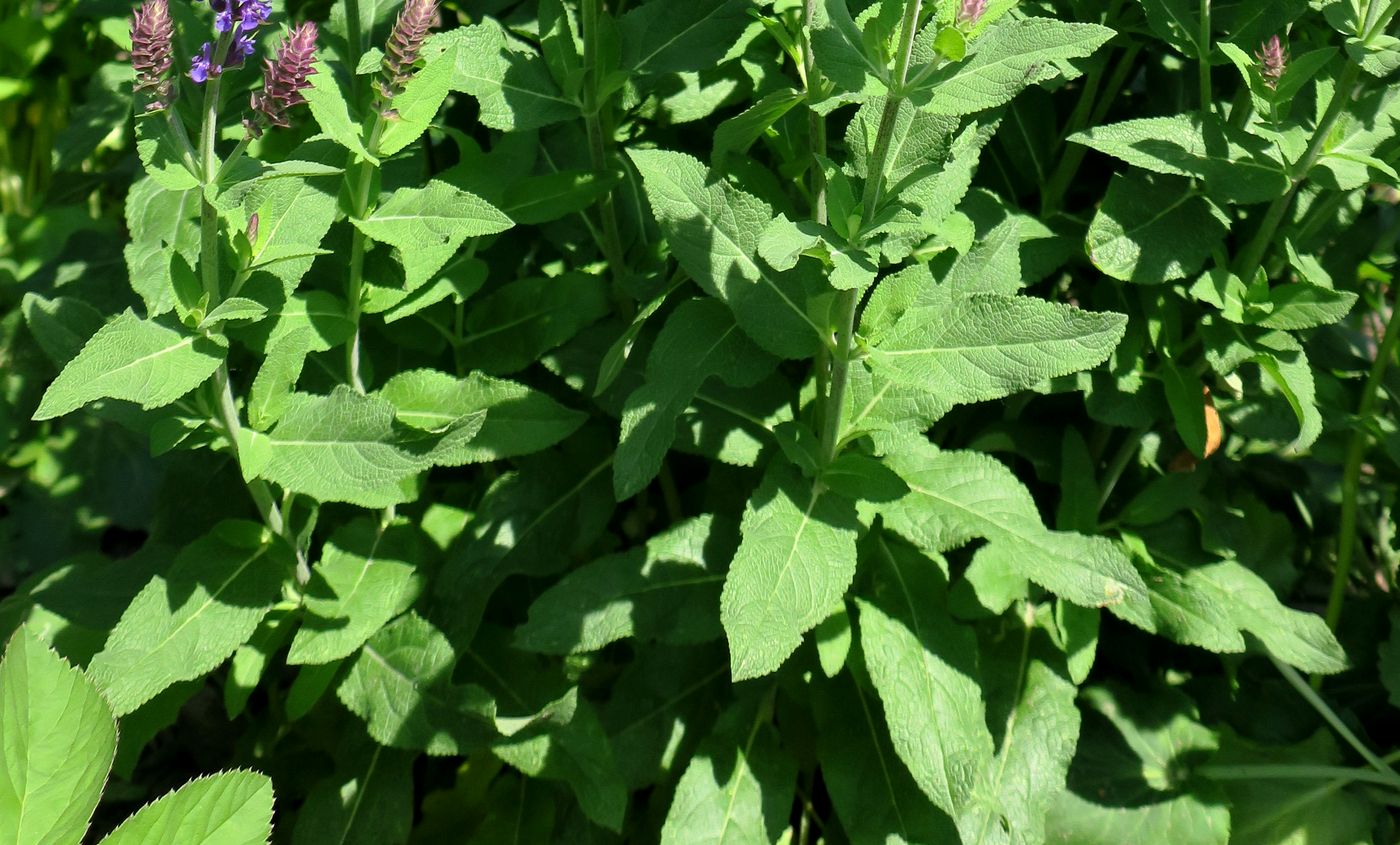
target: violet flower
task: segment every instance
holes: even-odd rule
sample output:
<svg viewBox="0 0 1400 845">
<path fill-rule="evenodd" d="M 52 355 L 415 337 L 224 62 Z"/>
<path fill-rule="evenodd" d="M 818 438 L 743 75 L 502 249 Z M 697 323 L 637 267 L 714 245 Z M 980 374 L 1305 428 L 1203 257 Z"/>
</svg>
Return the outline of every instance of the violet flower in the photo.
<svg viewBox="0 0 1400 845">
<path fill-rule="evenodd" d="M 987 0 L 962 0 L 956 15 L 955 23 L 960 26 L 973 26 L 978 22 L 985 12 L 987 7 Z"/>
<path fill-rule="evenodd" d="M 255 137 L 261 135 L 262 125 L 285 127 L 290 126 L 285 113 L 292 107 L 306 101 L 299 92 L 309 86 L 308 76 L 316 71 L 312 66 L 318 32 L 315 23 L 305 22 L 287 33 L 278 51 L 276 60 L 265 59 L 264 84 L 262 90 L 252 93 L 250 105 L 255 115 L 254 119 L 244 121 L 248 131 Z"/>
<path fill-rule="evenodd" d="M 1265 85 L 1271 89 L 1275 89 L 1284 72 L 1288 57 L 1278 35 L 1273 35 L 1269 40 L 1263 43 L 1255 55 L 1261 66 L 1260 73 Z"/>
<path fill-rule="evenodd" d="M 153 97 L 146 107 L 147 111 L 159 110 L 169 106 L 173 88 L 168 74 L 172 64 L 172 49 L 173 27 L 169 13 L 168 0 L 146 0 L 131 18 L 131 33 L 132 39 L 131 62 L 136 75 L 134 91 L 150 91 Z"/>
<path fill-rule="evenodd" d="M 401 92 L 414 73 L 414 66 L 423 43 L 429 31 L 437 21 L 438 0 L 406 0 L 388 40 L 381 68 L 381 78 L 376 81 L 376 88 L 383 101 L 386 114 L 391 114 L 387 104 Z"/>
<path fill-rule="evenodd" d="M 215 29 L 220 33 L 235 33 L 222 63 L 215 62 L 214 51 L 214 42 L 206 42 L 192 60 L 189 76 L 197 83 L 202 83 L 213 77 L 219 76 L 225 69 L 239 66 L 254 53 L 254 31 L 268 19 L 272 11 L 268 0 L 210 0 L 210 4 L 215 13 Z"/>
</svg>

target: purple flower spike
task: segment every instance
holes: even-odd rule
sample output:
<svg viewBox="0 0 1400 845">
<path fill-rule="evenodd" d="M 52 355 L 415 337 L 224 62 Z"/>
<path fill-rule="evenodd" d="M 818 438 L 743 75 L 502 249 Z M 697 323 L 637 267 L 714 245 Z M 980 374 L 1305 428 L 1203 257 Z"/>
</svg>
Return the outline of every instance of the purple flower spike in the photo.
<svg viewBox="0 0 1400 845">
<path fill-rule="evenodd" d="M 406 0 L 388 40 L 381 69 L 381 77 L 375 85 L 384 103 L 385 112 L 390 113 L 389 102 L 401 92 L 414 73 L 414 66 L 424 40 L 438 19 L 438 0 Z"/>
<path fill-rule="evenodd" d="M 135 91 L 150 91 L 153 97 L 145 110 L 152 111 L 168 107 L 173 88 L 168 74 L 172 64 L 172 47 L 173 27 L 169 12 L 167 0 L 147 0 L 133 15 L 131 22 L 132 47 L 131 59 L 136 75 Z"/>
<path fill-rule="evenodd" d="M 1278 35 L 1274 35 L 1267 41 L 1263 43 L 1255 55 L 1261 66 L 1260 73 L 1265 84 L 1271 89 L 1275 89 L 1284 72 L 1288 57 Z"/>
<path fill-rule="evenodd" d="M 312 66 L 318 32 L 315 23 L 307 22 L 291 30 L 283 41 L 275 60 L 265 59 L 264 85 L 262 89 L 251 96 L 250 104 L 256 119 L 244 121 L 249 131 L 255 136 L 261 135 L 262 124 L 286 128 L 289 124 L 286 113 L 290 108 L 306 101 L 299 92 L 309 86 L 308 76 L 316 71 Z"/>
<path fill-rule="evenodd" d="M 962 0 L 956 16 L 956 25 L 969 27 L 975 25 L 981 18 L 987 9 L 987 0 Z"/>
<path fill-rule="evenodd" d="M 211 77 L 220 75 L 222 68 L 213 62 L 213 43 L 205 42 L 200 51 L 193 56 L 189 76 L 194 82 L 202 84 Z"/>
</svg>

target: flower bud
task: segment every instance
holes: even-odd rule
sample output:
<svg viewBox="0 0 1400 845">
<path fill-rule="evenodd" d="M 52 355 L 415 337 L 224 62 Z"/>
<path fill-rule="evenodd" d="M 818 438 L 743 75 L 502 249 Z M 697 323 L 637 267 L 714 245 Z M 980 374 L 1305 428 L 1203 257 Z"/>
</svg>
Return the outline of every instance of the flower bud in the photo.
<svg viewBox="0 0 1400 845">
<path fill-rule="evenodd" d="M 276 60 L 265 59 L 264 83 L 262 90 L 252 93 L 250 105 L 255 114 L 255 120 L 244 122 L 254 136 L 262 134 L 259 123 L 286 128 L 290 126 L 285 113 L 292 107 L 306 102 L 300 91 L 309 87 L 308 76 L 315 72 L 312 66 L 318 31 L 314 22 L 305 22 L 287 33 L 278 51 Z"/>
<path fill-rule="evenodd" d="M 389 114 L 389 102 L 402 91 L 407 82 L 412 78 L 420 49 L 429 31 L 437 21 L 438 0 L 406 0 L 388 40 L 381 68 L 381 78 L 376 81 L 376 88 L 384 103 L 384 113 Z"/>
<path fill-rule="evenodd" d="M 1264 42 L 1255 54 L 1256 59 L 1260 62 L 1260 73 L 1265 84 L 1271 89 L 1275 89 L 1284 72 L 1287 61 L 1287 54 L 1278 35 L 1273 35 L 1268 41 Z"/>
<path fill-rule="evenodd" d="M 981 18 L 987 9 L 987 0 L 962 0 L 956 15 L 956 21 L 957 26 L 969 27 L 975 25 Z"/>
<path fill-rule="evenodd" d="M 131 61 L 136 77 L 134 91 L 150 91 L 152 98 L 145 110 L 152 111 L 168 107 L 173 90 L 169 74 L 172 63 L 172 46 L 173 28 L 167 0 L 146 0 L 131 18 L 131 32 L 132 40 Z"/>
</svg>

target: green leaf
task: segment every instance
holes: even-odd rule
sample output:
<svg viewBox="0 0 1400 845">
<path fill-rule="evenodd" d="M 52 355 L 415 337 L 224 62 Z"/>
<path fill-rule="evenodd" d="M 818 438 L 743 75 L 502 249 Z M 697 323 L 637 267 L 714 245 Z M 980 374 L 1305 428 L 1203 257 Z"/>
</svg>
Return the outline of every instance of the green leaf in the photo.
<svg viewBox="0 0 1400 845">
<path fill-rule="evenodd" d="M 143 178 L 136 181 L 128 192 L 125 205 L 125 218 L 131 239 L 122 249 L 131 287 L 142 299 L 149 318 L 163 314 L 174 308 L 177 299 L 172 271 L 173 263 L 177 255 L 190 267 L 196 266 L 199 249 L 200 230 L 199 226 L 200 192 L 194 189 L 176 191 L 166 190 L 155 179 Z"/>
<path fill-rule="evenodd" d="M 1256 318 L 1251 313 L 1251 321 L 1269 329 L 1298 330 L 1337 323 L 1349 313 L 1357 300 L 1357 294 L 1349 291 L 1339 291 L 1300 281 L 1277 285 L 1270 290 L 1267 303 L 1253 303 L 1253 308 L 1266 314 Z"/>
<path fill-rule="evenodd" d="M 607 315 L 611 309 L 607 283 L 601 276 L 571 271 L 556 277 L 531 277 L 508 282 L 489 294 L 475 301 L 464 322 L 463 343 L 458 347 L 462 360 L 474 367 L 496 374 L 505 374 L 524 369 L 544 354 L 569 340 L 585 327 Z"/>
<path fill-rule="evenodd" d="M 885 93 L 889 78 L 888 66 L 883 57 L 873 58 L 860 29 L 850 15 L 847 0 L 823 0 L 814 5 L 811 26 L 811 39 L 816 68 L 839 89 L 853 95 L 850 99 L 860 100 Z"/>
<path fill-rule="evenodd" d="M 1296 339 L 1284 332 L 1272 332 L 1259 340 L 1253 359 L 1268 376 L 1283 394 L 1299 422 L 1299 434 L 1288 447 L 1288 452 L 1296 454 L 1308 449 L 1321 434 L 1323 425 L 1322 416 L 1318 407 L 1313 372 L 1304 349 Z"/>
<path fill-rule="evenodd" d="M 786 827 L 796 779 L 796 762 L 780 747 L 777 732 L 766 722 L 772 705 L 756 707 L 742 704 L 730 707 L 720 718 L 714 730 L 702 743 L 679 780 L 661 832 L 661 845 L 767 845 L 779 842 Z"/>
<path fill-rule="evenodd" d="M 1004 636 L 994 643 L 984 643 L 981 660 L 989 719 L 997 744 L 996 760 L 983 770 L 983 776 L 973 791 L 973 800 L 956 821 L 964 845 L 991 845 L 995 843 L 1045 843 L 1047 811 L 1065 787 L 1066 777 L 1079 737 L 1080 716 L 1075 704 L 1077 689 L 1064 675 L 1063 658 L 1032 618 L 1025 617 Z"/>
<path fill-rule="evenodd" d="M 578 116 L 579 110 L 575 102 L 561 94 L 542 58 L 511 39 L 499 23 L 487 17 L 480 24 L 459 28 L 435 37 L 424 48 L 424 56 L 431 56 L 434 49 L 445 49 L 452 43 L 457 44 L 455 68 L 451 83 L 452 90 L 462 91 L 476 97 L 480 106 L 480 120 L 486 127 L 503 131 L 526 131 Z"/>
<path fill-rule="evenodd" d="M 853 845 L 917 845 L 955 841 L 957 834 L 948 818 L 924 796 L 891 747 L 889 731 L 880 719 L 879 702 L 869 690 L 854 682 L 850 673 L 841 673 L 835 680 L 812 687 L 812 705 L 817 720 L 816 749 L 823 779 L 842 827 Z"/>
<path fill-rule="evenodd" d="M 449 680 L 456 657 L 446 638 L 426 620 L 410 612 L 384 627 L 366 642 L 337 690 L 337 696 L 346 707 L 365 721 L 368 732 L 379 743 L 394 748 L 424 751 L 431 755 L 465 754 L 484 745 L 495 733 L 491 721 L 495 715 L 495 703 L 485 690 L 475 685 L 457 686 Z"/>
<path fill-rule="evenodd" d="M 743 330 L 767 351 L 782 357 L 806 357 L 814 352 L 824 331 L 808 316 L 806 303 L 816 285 L 802 279 L 799 270 L 782 275 L 757 262 L 758 237 L 775 216 L 767 204 L 721 180 L 710 182 L 706 169 L 697 159 L 682 153 L 658 150 L 633 150 L 628 153 L 642 175 L 646 194 L 678 262 L 706 291 L 729 305 Z"/>
<path fill-rule="evenodd" d="M 726 155 L 733 154 L 743 155 L 756 140 L 765 134 L 772 126 L 805 98 L 804 93 L 792 88 L 784 88 L 773 91 L 761 98 L 743 112 L 722 122 L 716 127 L 712 151 L 712 161 L 718 165 L 722 163 Z"/>
<path fill-rule="evenodd" d="M 265 435 L 244 429 L 239 447 L 245 478 L 262 477 L 294 492 L 307 494 L 321 501 L 341 501 L 375 509 L 412 500 L 415 494 L 414 476 L 436 463 L 454 460 L 462 444 L 470 441 L 481 428 L 485 414 L 481 412 L 464 417 L 440 433 L 431 434 L 396 425 L 394 405 L 379 396 L 365 396 L 341 385 L 329 396 L 293 394 L 276 426 Z"/>
<path fill-rule="evenodd" d="M 1197 178 L 1210 195 L 1229 202 L 1247 204 L 1267 201 L 1282 196 L 1291 182 L 1267 142 L 1240 129 L 1226 125 L 1213 118 L 1203 120 L 1198 114 L 1181 114 L 1170 117 L 1141 118 L 1089 129 L 1070 136 L 1069 141 L 1082 144 L 1141 168 L 1158 173 Z"/>
<path fill-rule="evenodd" d="M 555 444 L 576 430 L 586 417 L 581 413 L 561 405 L 544 393 L 514 382 L 474 372 L 462 380 L 433 370 L 409 370 L 391 377 L 377 393 L 392 403 L 399 422 L 423 431 L 441 432 L 478 413 L 486 413 L 481 428 L 474 438 L 437 457 L 438 464 L 451 466 L 495 460 L 536 452 Z"/>
<path fill-rule="evenodd" d="M 337 143 L 349 150 L 362 160 L 378 163 L 378 159 L 365 148 L 363 141 L 363 130 L 358 120 L 352 116 L 338 76 L 332 66 L 321 60 L 317 60 L 308 79 L 310 86 L 300 91 L 322 131 Z"/>
<path fill-rule="evenodd" d="M 172 120 L 180 120 L 164 111 L 138 116 L 135 122 L 138 155 L 148 175 L 163 188 L 169 191 L 184 191 L 199 186 L 199 179 L 193 169 L 193 151 L 185 140 L 183 143 L 172 127 Z"/>
<path fill-rule="evenodd" d="M 1208 435 L 1208 429 L 1205 390 L 1200 380 L 1193 372 L 1177 367 L 1170 359 L 1162 358 L 1160 371 L 1167 400 L 1178 432 L 1187 448 L 1198 458 L 1204 459 Z"/>
<path fill-rule="evenodd" d="M 1104 199 L 1089 228 L 1086 240 L 1086 249 L 1093 264 L 1112 278 L 1143 284 L 1155 284 L 1187 277 L 1200 270 L 1213 251 L 1219 247 L 1229 227 L 1229 217 L 1183 180 L 1149 173 L 1130 172 L 1114 175 Z"/>
<path fill-rule="evenodd" d="M 244 320 L 253 321 L 259 320 L 268 313 L 267 306 L 245 297 L 230 297 L 221 302 L 206 314 L 200 325 L 201 329 L 223 322 Z"/>
<path fill-rule="evenodd" d="M 861 647 L 870 675 L 882 702 L 894 748 L 925 795 L 954 818 L 969 804 L 975 786 L 993 760 L 993 741 L 988 729 L 976 661 L 976 639 L 972 630 L 952 620 L 945 606 L 946 583 L 938 566 L 918 553 L 877 536 L 871 540 L 872 600 L 857 598 Z"/>
<path fill-rule="evenodd" d="M 201 845 L 265 845 L 271 837 L 274 796 L 271 779 L 257 772 L 238 770 L 224 772 L 197 779 L 142 808 L 101 841 L 98 845 L 186 845 L 197 842 Z"/>
<path fill-rule="evenodd" d="M 467 238 L 497 233 L 510 228 L 514 223 L 500 211 L 476 195 L 438 180 L 432 180 L 423 188 L 402 188 L 396 191 L 366 218 L 352 221 L 367 237 L 397 247 L 404 264 L 406 288 L 411 291 L 430 281 Z"/>
<path fill-rule="evenodd" d="M 98 399 L 109 398 L 135 402 L 147 409 L 162 407 L 173 402 L 208 379 L 223 361 L 223 348 L 215 339 L 186 332 L 154 321 L 141 320 L 128 310 L 103 327 L 89 339 L 77 356 L 66 365 L 45 393 L 34 415 L 35 420 L 49 419 L 63 415 Z"/>
<path fill-rule="evenodd" d="M 412 765 L 413 755 L 361 742 L 338 764 L 335 772 L 316 783 L 299 812 L 292 840 L 293 845 L 385 845 L 407 842 L 412 827 L 414 802 Z"/>
<path fill-rule="evenodd" d="M 929 392 L 947 406 L 996 399 L 1033 386 L 1045 380 L 1095 366 L 1107 358 L 1124 334 L 1127 320 L 1122 314 L 1087 312 L 1062 304 L 1032 298 L 976 294 L 942 305 L 910 309 L 868 352 L 872 371 L 895 382 Z"/>
<path fill-rule="evenodd" d="M 1090 23 L 1067 23 L 1052 19 L 1031 17 L 1019 19 L 1005 19 L 993 25 L 972 43 L 972 54 L 963 61 L 938 69 L 910 95 L 911 100 L 929 112 L 946 115 L 964 115 L 1005 104 L 1026 87 L 1060 76 L 1058 64 L 1070 59 L 1089 56 L 1116 34 L 1112 29 Z"/>
<path fill-rule="evenodd" d="M 530 777 L 563 781 L 568 784 L 587 818 L 595 824 L 615 832 L 620 832 L 628 801 L 627 790 L 617 770 L 609 741 L 591 705 L 585 700 L 577 700 L 576 688 L 566 697 L 566 701 L 575 701 L 573 711 L 566 724 L 544 734 L 522 729 L 519 736 L 492 745 L 495 755 Z"/>
<path fill-rule="evenodd" d="M 283 582 L 293 568 L 291 549 L 269 537 L 261 525 L 228 519 L 180 552 L 167 574 L 153 578 L 125 610 L 104 647 L 90 663 L 87 671 L 119 716 L 129 714 L 167 687 L 177 682 L 201 677 L 228 659 L 249 638 L 279 598 Z"/>
<path fill-rule="evenodd" d="M 721 618 L 730 646 L 732 676 L 737 681 L 761 676 L 776 670 L 800 646 L 802 635 L 822 621 L 841 600 L 854 576 L 856 561 L 855 543 L 859 525 L 853 504 L 839 496 L 825 491 L 783 463 L 774 462 L 746 506 L 741 528 L 742 540 L 732 562 L 721 598 Z"/>
<path fill-rule="evenodd" d="M 273 656 L 286 642 L 292 633 L 292 610 L 287 607 L 275 607 L 265 617 L 248 641 L 236 650 L 231 660 L 224 688 L 225 711 L 230 719 L 234 719 L 244 711 L 248 701 L 270 663 Z"/>
<path fill-rule="evenodd" d="M 985 564 L 1016 573 L 1077 604 L 1089 607 L 1107 607 L 1116 615 L 1151 632 L 1152 614 L 1147 587 L 1122 550 L 1108 539 L 1046 529 L 1027 490 L 1003 464 L 977 452 L 943 452 L 924 442 L 912 442 L 886 457 L 887 463 L 908 483 L 911 492 L 900 501 L 880 506 L 880 511 L 891 528 L 925 550 L 939 552 L 961 546 L 974 537 L 985 537 L 990 543 L 978 554 Z"/>
<path fill-rule="evenodd" d="M 400 94 L 392 99 L 392 109 L 395 116 L 389 120 L 380 139 L 377 152 L 385 157 L 394 155 L 418 139 L 432 122 L 448 93 L 456 70 L 459 45 L 453 44 L 440 54 L 431 55 L 423 66 L 417 69 Z"/>
<path fill-rule="evenodd" d="M 1180 691 L 1161 688 L 1136 693 L 1117 685 L 1088 688 L 1079 695 L 1087 710 L 1083 733 L 1069 779 L 1070 790 L 1061 794 L 1051 807 L 1046 826 L 1047 841 L 1105 845 L 1135 841 L 1144 831 L 1174 845 L 1225 845 L 1231 834 L 1230 813 L 1218 791 L 1190 779 L 1191 763 L 1209 755 L 1218 745 L 1213 733 L 1198 723 L 1192 705 Z"/>
<path fill-rule="evenodd" d="M 719 595 L 724 576 L 721 558 L 705 548 L 711 532 L 712 517 L 706 515 L 680 524 L 652 538 L 645 547 L 606 556 L 572 571 L 532 602 L 527 621 L 514 632 L 516 648 L 555 655 L 596 651 L 617 640 L 632 637 L 681 644 L 705 642 L 722 634 L 718 622 Z"/>
<path fill-rule="evenodd" d="M 566 170 L 526 178 L 513 182 L 505 189 L 500 202 L 501 211 L 518 224 L 537 224 L 556 220 L 585 210 L 610 193 L 619 180 L 615 174 L 578 170 Z"/>
<path fill-rule="evenodd" d="M 636 74 L 655 74 L 708 70 L 721 62 L 739 37 L 751 23 L 749 0 L 710 0 L 706 2 L 677 5 L 646 3 L 631 9 L 617 21 L 617 31 L 621 52 L 621 66 Z"/>
<path fill-rule="evenodd" d="M 247 406 L 248 423 L 256 430 L 265 432 L 285 412 L 310 350 L 312 331 L 308 328 L 300 328 L 279 337 L 277 341 L 267 345 L 266 355 L 251 386 Z"/>
<path fill-rule="evenodd" d="M 822 482 L 839 494 L 858 501 L 889 502 L 897 500 L 909 492 L 909 488 L 899 476 L 876 458 L 847 450 L 831 461 L 821 473 Z"/>
<path fill-rule="evenodd" d="M 0 841 L 17 845 L 78 845 L 100 798 L 115 753 L 118 730 L 110 708 L 84 674 L 53 652 L 26 624 L 12 636 L 0 665 L 0 794 Z"/>
<path fill-rule="evenodd" d="M 339 528 L 327 541 L 304 592 L 305 615 L 285 660 L 289 664 L 323 664 L 350 656 L 392 618 L 408 609 L 422 590 L 423 580 L 415 565 L 425 556 L 420 533 L 403 520 L 382 527 L 372 520 L 363 517 Z"/>
<path fill-rule="evenodd" d="M 1199 5 L 1188 0 L 1140 0 L 1150 28 L 1152 32 L 1187 58 L 1195 59 L 1202 54 L 1202 46 L 1199 41 L 1201 30 Z"/>
<path fill-rule="evenodd" d="M 26 292 L 22 301 L 22 309 L 28 329 L 48 357 L 57 365 L 62 366 L 76 356 L 85 344 L 105 323 L 101 313 L 80 299 L 63 296 L 47 299 L 33 292 Z"/>
<path fill-rule="evenodd" d="M 621 502 L 643 489 L 656 476 L 676 435 L 676 421 L 705 381 L 713 376 L 732 386 L 751 386 L 768 373 L 776 362 L 739 330 L 731 313 L 721 303 L 709 298 L 684 301 L 669 317 L 653 347 L 646 366 L 646 382 L 629 395 L 623 410 L 620 439 L 613 467 L 614 495 Z"/>
</svg>

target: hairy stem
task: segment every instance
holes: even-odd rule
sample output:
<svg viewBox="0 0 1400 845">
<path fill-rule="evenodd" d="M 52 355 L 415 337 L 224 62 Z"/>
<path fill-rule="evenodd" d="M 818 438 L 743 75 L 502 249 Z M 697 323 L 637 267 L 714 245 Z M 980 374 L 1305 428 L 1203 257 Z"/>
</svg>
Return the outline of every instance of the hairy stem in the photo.
<svg viewBox="0 0 1400 845">
<path fill-rule="evenodd" d="M 1340 621 L 1356 544 L 1358 503 L 1361 465 L 1369 442 L 1367 423 L 1373 412 L 1384 376 L 1400 339 L 1400 308 L 1393 307 L 1384 332 L 1384 336 L 1363 387 L 1355 424 L 1347 449 L 1343 473 L 1341 518 L 1338 539 L 1337 556 L 1325 618 L 1330 629 L 1335 631 Z"/>
<path fill-rule="evenodd" d="M 904 94 L 921 7 L 921 0 L 907 0 L 902 26 L 900 44 L 892 77 L 871 153 L 867 163 L 866 179 L 861 204 L 863 225 L 873 219 L 884 188 L 885 169 L 901 100 Z M 822 455 L 827 462 L 833 459 L 839 446 L 843 426 L 844 408 L 849 369 L 853 354 L 852 345 L 860 292 L 853 289 L 840 292 L 835 308 L 838 321 L 835 347 L 833 351 L 821 436 Z"/>
<path fill-rule="evenodd" d="M 1307 149 L 1296 167 L 1290 188 L 1270 205 L 1253 237 L 1237 257 L 1234 268 L 1236 275 L 1247 283 L 1256 273 L 1261 264 L 1265 252 L 1299 188 L 1320 155 L 1330 133 L 1351 99 L 1351 93 L 1360 72 L 1359 64 L 1348 63 L 1335 88 L 1326 112 L 1320 121 Z"/>
<path fill-rule="evenodd" d="M 220 171 L 216 144 L 221 88 L 221 76 L 211 76 L 206 83 L 200 142 L 200 170 L 205 188 L 216 184 Z M 211 308 L 220 301 L 219 271 L 219 237 L 217 212 L 205 197 L 201 203 L 201 218 L 200 269 L 203 285 Z M 303 585 L 309 580 L 310 570 L 266 483 L 257 479 L 246 482 L 246 486 L 263 521 L 270 531 L 287 540 L 297 554 L 297 578 Z M 241 428 L 236 402 L 232 390 L 227 361 L 223 361 L 215 372 L 213 384 L 214 404 L 219 423 L 223 429 L 234 461 L 241 466 L 238 441 Z M 222 64 L 233 36 L 227 33 L 219 38 L 214 51 L 214 64 Z"/>
<path fill-rule="evenodd" d="M 361 374 L 361 327 L 364 261 L 366 248 L 366 236 L 352 222 L 351 247 L 347 284 L 348 316 L 354 329 L 347 345 L 346 373 L 349 384 L 358 392 L 365 393 L 365 388 Z M 366 160 L 357 163 L 349 175 L 352 216 L 361 220 L 369 213 L 373 180 L 376 167 L 373 162 Z M 372 155 L 378 156 L 377 150 L 384 127 L 384 121 L 376 110 L 367 131 L 364 148 Z"/>
<path fill-rule="evenodd" d="M 826 129 L 824 117 L 809 106 L 808 113 L 809 142 L 813 156 L 809 166 L 809 188 L 812 220 L 820 226 L 828 222 L 825 173 L 818 157 L 826 154 Z M 813 94 L 819 87 L 814 52 L 809 35 L 819 0 L 805 0 L 803 11 L 803 36 L 802 73 L 810 103 Z M 817 423 L 823 426 L 830 411 L 827 405 L 830 379 L 831 357 L 827 344 L 823 344 L 818 350 L 814 364 L 817 387 L 815 407 Z"/>
</svg>

